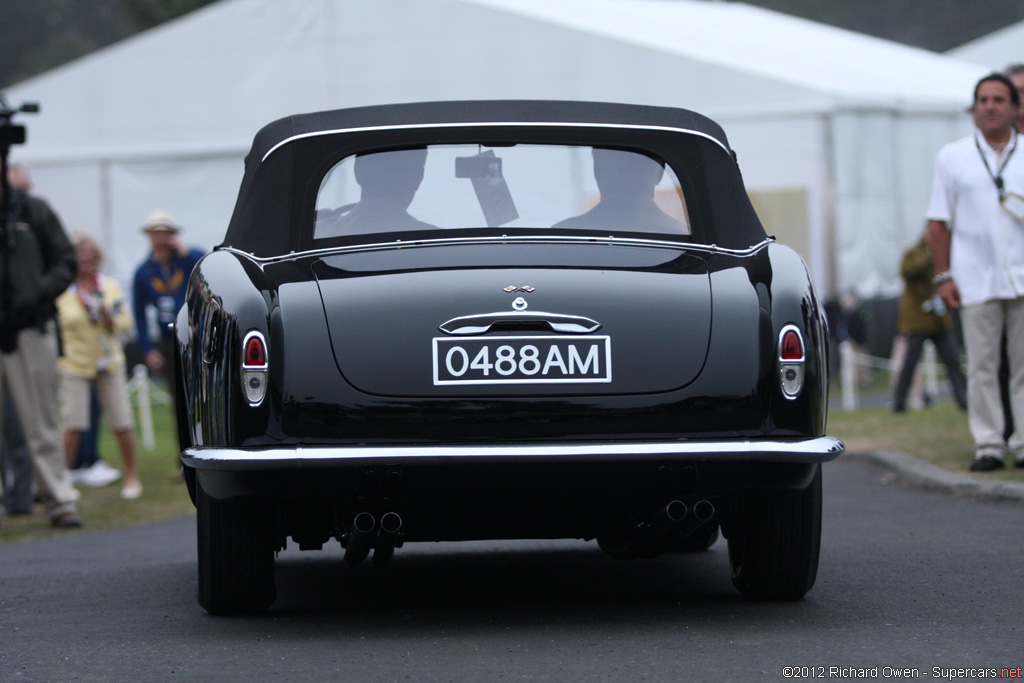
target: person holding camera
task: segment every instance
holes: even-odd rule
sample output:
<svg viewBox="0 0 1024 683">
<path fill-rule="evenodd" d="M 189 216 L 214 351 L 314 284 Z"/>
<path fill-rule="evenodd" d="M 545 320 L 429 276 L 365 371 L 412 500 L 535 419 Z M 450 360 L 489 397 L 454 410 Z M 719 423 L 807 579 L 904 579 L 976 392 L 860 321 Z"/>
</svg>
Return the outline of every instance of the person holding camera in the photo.
<svg viewBox="0 0 1024 683">
<path fill-rule="evenodd" d="M 151 252 L 135 273 L 133 289 L 135 321 L 138 340 L 147 365 L 151 372 L 164 376 L 168 383 L 173 407 L 174 394 L 173 345 L 173 325 L 178 311 L 183 306 L 188 283 L 192 270 L 205 253 L 188 245 L 178 236 L 182 229 L 170 212 L 159 209 L 152 212 L 142 230 L 150 239 Z M 148 314 L 150 310 L 154 311 L 160 334 L 154 339 L 150 332 Z"/>
<path fill-rule="evenodd" d="M 32 470 L 32 458 L 27 445 L 12 401 L 9 394 L 9 388 L 5 388 L 3 400 L 4 410 L 2 436 L 0 440 L 0 478 L 3 490 L 3 509 L 6 515 L 11 516 L 29 515 L 32 511 L 35 497 Z M 8 185 L 12 191 L 31 192 L 31 181 L 27 168 L 20 164 L 9 164 L 7 173 Z"/>
<path fill-rule="evenodd" d="M 125 474 L 121 497 L 130 500 L 142 495 L 142 485 L 136 469 L 134 418 L 129 400 L 122 337 L 131 332 L 133 325 L 132 317 L 121 287 L 117 280 L 99 273 L 103 253 L 95 239 L 84 233 L 73 233 L 71 240 L 76 252 L 78 274 L 74 283 L 57 299 L 58 319 L 62 336 L 64 353 L 60 360 L 64 401 L 62 411 L 65 448 L 70 463 L 77 451 L 82 434 L 89 428 L 92 389 L 95 390 L 109 427 L 115 434 L 122 456 Z"/>
<path fill-rule="evenodd" d="M 83 526 L 77 510 L 78 493 L 72 485 L 66 462 L 58 416 L 59 397 L 58 344 L 55 301 L 74 279 L 77 271 L 75 253 L 56 214 L 45 201 L 22 190 L 8 190 L 9 197 L 2 198 L 4 182 L 0 189 L 0 198 L 5 202 L 7 220 L 2 233 L 3 248 L 0 263 L 0 383 L 7 387 L 33 461 L 37 488 L 52 525 L 57 528 L 75 528 Z"/>
</svg>

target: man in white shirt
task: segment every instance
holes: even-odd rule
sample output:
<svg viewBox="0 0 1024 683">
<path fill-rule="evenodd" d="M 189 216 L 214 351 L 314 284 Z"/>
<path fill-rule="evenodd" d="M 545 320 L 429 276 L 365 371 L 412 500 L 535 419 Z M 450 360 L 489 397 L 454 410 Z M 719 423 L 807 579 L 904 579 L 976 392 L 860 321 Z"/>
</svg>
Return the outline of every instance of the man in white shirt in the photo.
<svg viewBox="0 0 1024 683">
<path fill-rule="evenodd" d="M 932 194 L 927 213 L 929 239 L 935 264 L 937 292 L 950 308 L 960 308 L 968 361 L 968 415 L 976 452 L 971 471 L 987 471 L 1002 468 L 1008 449 L 1017 467 L 1024 467 L 1024 429 L 1018 428 L 1007 443 L 1003 435 L 1004 421 L 997 380 L 1001 337 L 1005 328 L 1008 340 L 1010 402 L 1016 425 L 1024 425 L 1024 150 L 1017 149 L 1021 142 L 1014 126 L 1020 107 L 1020 96 L 1013 83 L 1003 74 L 990 74 L 976 84 L 972 109 L 975 129 L 969 137 L 944 145 L 937 157 Z"/>
</svg>

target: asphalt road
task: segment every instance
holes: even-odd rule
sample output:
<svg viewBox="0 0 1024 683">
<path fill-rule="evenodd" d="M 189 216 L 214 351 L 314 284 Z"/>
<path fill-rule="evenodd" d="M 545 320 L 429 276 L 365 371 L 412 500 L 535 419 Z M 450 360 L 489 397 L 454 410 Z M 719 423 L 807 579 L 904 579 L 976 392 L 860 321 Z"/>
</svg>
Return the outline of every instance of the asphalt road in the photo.
<svg viewBox="0 0 1024 683">
<path fill-rule="evenodd" d="M 343 569 L 338 550 L 313 553 L 285 552 L 278 560 L 279 599 L 272 611 L 260 617 L 220 618 L 207 616 L 195 602 L 194 531 L 192 518 L 109 532 L 87 532 L 50 540 L 0 546 L 0 680 L 24 681 L 461 681 L 719 681 L 784 680 L 784 667 L 830 679 L 876 667 L 879 679 L 894 669 L 916 668 L 919 679 L 952 678 L 963 668 L 1015 668 L 1024 665 L 1024 542 L 1024 503 L 953 495 L 898 484 L 887 470 L 845 457 L 827 466 L 823 546 L 817 586 L 798 603 L 759 603 L 742 600 L 729 583 L 725 544 L 720 541 L 707 554 L 618 563 L 582 541 L 406 545 L 383 572 L 369 565 Z"/>
</svg>

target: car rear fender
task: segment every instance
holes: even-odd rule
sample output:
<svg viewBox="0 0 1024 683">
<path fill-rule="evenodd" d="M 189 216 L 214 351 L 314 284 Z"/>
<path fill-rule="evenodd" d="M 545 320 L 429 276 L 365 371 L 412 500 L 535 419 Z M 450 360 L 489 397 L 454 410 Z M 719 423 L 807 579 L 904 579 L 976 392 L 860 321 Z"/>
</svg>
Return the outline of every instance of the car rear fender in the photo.
<svg viewBox="0 0 1024 683">
<path fill-rule="evenodd" d="M 802 258 L 792 248 L 773 243 L 768 251 L 771 261 L 773 275 L 769 291 L 771 306 L 772 371 L 768 376 L 770 405 L 769 412 L 774 423 L 774 429 L 813 436 L 824 435 L 827 408 L 828 388 L 827 325 L 808 270 Z M 802 338 L 805 355 L 803 387 L 795 398 L 784 396 L 780 381 L 778 345 L 784 330 L 790 326 L 797 330 Z"/>
<path fill-rule="evenodd" d="M 187 295 L 183 318 L 179 317 L 177 334 L 181 358 L 181 397 L 188 440 L 195 445 L 242 445 L 249 439 L 266 436 L 273 397 L 269 395 L 258 405 L 252 406 L 245 398 L 241 382 L 242 343 L 247 333 L 258 331 L 272 348 L 273 337 L 270 333 L 270 309 L 274 296 L 259 265 L 236 253 L 215 250 L 196 265 Z"/>
</svg>

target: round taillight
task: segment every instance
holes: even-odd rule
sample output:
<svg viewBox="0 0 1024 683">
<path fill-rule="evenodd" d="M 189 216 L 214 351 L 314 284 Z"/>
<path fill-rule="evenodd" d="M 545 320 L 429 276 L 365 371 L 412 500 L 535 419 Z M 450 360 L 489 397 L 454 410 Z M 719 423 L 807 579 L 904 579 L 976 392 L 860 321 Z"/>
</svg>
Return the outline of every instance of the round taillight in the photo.
<svg viewBox="0 0 1024 683">
<path fill-rule="evenodd" d="M 245 366 L 256 367 L 265 366 L 267 362 L 266 350 L 262 339 L 257 336 L 251 336 L 246 342 L 244 349 L 244 358 L 243 363 Z"/>
<path fill-rule="evenodd" d="M 794 330 L 790 329 L 785 332 L 782 338 L 781 343 L 780 356 L 782 360 L 801 360 L 804 354 L 800 337 L 798 333 Z"/>
</svg>

